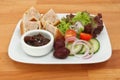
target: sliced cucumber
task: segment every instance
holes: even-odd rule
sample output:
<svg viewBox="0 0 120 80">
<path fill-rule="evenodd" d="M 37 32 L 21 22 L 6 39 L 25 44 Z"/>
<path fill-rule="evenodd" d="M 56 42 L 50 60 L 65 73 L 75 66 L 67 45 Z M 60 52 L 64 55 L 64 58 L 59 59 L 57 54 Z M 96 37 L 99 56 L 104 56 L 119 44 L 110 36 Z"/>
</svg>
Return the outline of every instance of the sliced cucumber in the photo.
<svg viewBox="0 0 120 80">
<path fill-rule="evenodd" d="M 66 49 L 67 47 L 70 51 L 71 50 L 72 44 L 73 43 L 67 43 L 66 45 Z"/>
<path fill-rule="evenodd" d="M 94 53 L 98 52 L 100 48 L 100 44 L 98 40 L 94 38 L 92 39 L 88 42 L 92 45 Z M 82 49 L 76 54 L 84 54 L 86 50 L 86 47 L 83 45 Z"/>
<path fill-rule="evenodd" d="M 93 52 L 95 53 L 99 51 L 100 47 L 100 44 L 98 40 L 94 38 L 92 39 L 90 39 L 89 43 L 91 44 L 93 48 Z M 74 50 L 75 53 L 78 54 L 84 54 L 86 50 L 86 47 L 83 45 L 82 45 L 78 44 L 80 45 L 75 45 Z M 66 49 L 67 47 L 70 51 L 72 48 L 72 43 L 68 43 L 66 46 Z M 71 52 L 70 55 L 70 56 L 74 56 Z M 90 49 L 90 51 L 91 51 L 91 50 Z"/>
<path fill-rule="evenodd" d="M 74 49 L 75 53 L 77 53 L 81 50 L 82 46 L 83 45 L 75 45 Z"/>
<path fill-rule="evenodd" d="M 83 45 L 75 45 L 74 49 L 74 53 L 77 53 L 81 50 L 82 46 Z M 72 43 L 69 43 L 65 46 L 70 50 L 72 49 Z M 72 55 L 72 53 L 69 54 Z"/>
<path fill-rule="evenodd" d="M 89 43 L 90 41 L 90 43 L 93 47 L 94 53 L 98 52 L 100 48 L 100 44 L 98 40 L 94 38 L 92 39 L 90 39 Z"/>
<path fill-rule="evenodd" d="M 74 56 L 74 54 L 69 54 L 69 56 Z"/>
<path fill-rule="evenodd" d="M 81 50 L 76 54 L 84 54 L 86 50 L 86 48 L 83 44 Z"/>
</svg>

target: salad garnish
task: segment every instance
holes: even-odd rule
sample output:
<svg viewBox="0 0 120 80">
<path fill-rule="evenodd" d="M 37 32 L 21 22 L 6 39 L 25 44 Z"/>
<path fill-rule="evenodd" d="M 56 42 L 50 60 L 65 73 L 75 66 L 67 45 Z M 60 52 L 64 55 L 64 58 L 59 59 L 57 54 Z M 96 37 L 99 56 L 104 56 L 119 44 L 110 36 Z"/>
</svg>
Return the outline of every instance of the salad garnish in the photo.
<svg viewBox="0 0 120 80">
<path fill-rule="evenodd" d="M 60 57 L 65 56 L 64 58 L 66 58 L 68 54 L 74 56 L 81 57 L 85 59 L 91 58 L 96 52 L 97 54 L 97 50 L 98 52 L 100 48 L 100 44 L 99 40 L 96 39 L 97 35 L 99 35 L 103 29 L 103 25 L 102 16 L 99 12 L 96 16 L 91 15 L 86 11 L 82 11 L 84 12 L 77 12 L 76 15 L 72 14 L 66 15 L 66 17 L 63 17 L 60 22 L 57 26 L 61 33 L 62 33 L 64 37 L 64 41 L 65 43 L 64 48 L 60 48 L 60 50 L 54 52 L 54 56 L 57 53 L 59 53 Z M 60 45 L 64 44 L 62 41 Z M 55 40 L 55 45 L 57 46 L 59 45 L 56 45 L 56 41 Z M 63 50 L 63 54 L 62 52 Z M 59 58 L 58 56 L 57 58 Z"/>
<path fill-rule="evenodd" d="M 72 19 L 73 23 L 74 22 L 80 21 L 82 24 L 84 26 L 90 23 L 91 23 L 91 17 L 89 13 L 85 11 L 81 12 L 76 13 L 76 14 Z"/>
</svg>

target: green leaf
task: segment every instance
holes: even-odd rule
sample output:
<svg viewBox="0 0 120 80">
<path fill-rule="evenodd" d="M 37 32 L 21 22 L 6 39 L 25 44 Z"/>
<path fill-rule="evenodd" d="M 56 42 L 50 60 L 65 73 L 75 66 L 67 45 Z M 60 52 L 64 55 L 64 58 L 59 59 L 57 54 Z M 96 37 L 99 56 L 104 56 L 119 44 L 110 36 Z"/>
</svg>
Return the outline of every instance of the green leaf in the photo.
<svg viewBox="0 0 120 80">
<path fill-rule="evenodd" d="M 77 15 L 73 17 L 72 21 L 75 22 L 80 21 L 84 27 L 86 25 L 89 23 L 91 23 L 91 18 L 89 13 L 85 11 L 83 12 L 79 12 L 76 14 Z"/>
<path fill-rule="evenodd" d="M 62 20 L 58 26 L 57 26 L 63 35 L 65 34 L 66 30 L 68 30 L 70 25 L 70 23 L 66 23 L 66 21 Z"/>
</svg>

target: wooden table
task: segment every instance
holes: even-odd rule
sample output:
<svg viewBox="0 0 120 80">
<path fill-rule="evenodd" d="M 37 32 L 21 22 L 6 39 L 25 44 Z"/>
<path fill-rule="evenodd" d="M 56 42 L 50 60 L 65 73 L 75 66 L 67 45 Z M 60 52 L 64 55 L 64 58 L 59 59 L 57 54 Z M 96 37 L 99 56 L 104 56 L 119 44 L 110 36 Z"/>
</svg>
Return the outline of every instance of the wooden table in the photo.
<svg viewBox="0 0 120 80">
<path fill-rule="evenodd" d="M 120 80 L 120 33 L 120 0 L 73 0 L 26 0 L 0 0 L 0 80 L 47 80 Z M 87 10 L 89 12 L 93 14 L 102 13 L 104 22 L 105 23 L 110 37 L 112 48 L 112 57 L 107 61 L 103 63 L 86 65 L 41 65 L 37 65 L 25 64 L 12 61 L 8 56 L 8 48 L 10 41 L 11 38 L 17 23 L 22 16 L 25 10 L 31 7 L 32 6 L 33 6 L 37 8 L 41 13 L 45 13 L 47 11 L 51 8 L 53 8 L 57 13 L 64 12 L 74 12 Z"/>
</svg>

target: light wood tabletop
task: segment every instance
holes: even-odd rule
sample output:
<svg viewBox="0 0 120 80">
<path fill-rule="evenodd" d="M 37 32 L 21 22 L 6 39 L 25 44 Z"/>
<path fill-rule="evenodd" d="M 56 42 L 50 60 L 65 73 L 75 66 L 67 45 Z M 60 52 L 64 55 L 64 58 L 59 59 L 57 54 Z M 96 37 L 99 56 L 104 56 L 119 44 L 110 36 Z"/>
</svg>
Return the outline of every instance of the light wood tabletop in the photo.
<svg viewBox="0 0 120 80">
<path fill-rule="evenodd" d="M 0 0 L 0 80 L 120 80 L 120 41 L 120 0 Z M 68 12 L 70 13 L 80 11 L 84 11 L 86 10 L 92 14 L 102 13 L 103 17 L 103 20 L 106 26 L 107 30 L 108 31 L 112 47 L 112 57 L 107 61 L 102 63 L 94 64 L 86 64 L 82 65 L 78 64 L 74 65 L 73 64 L 65 65 L 66 64 L 62 65 L 41 65 L 25 64 L 16 62 L 10 59 L 8 55 L 8 47 L 16 25 L 21 18 L 26 9 L 31 8 L 29 7 L 33 6 L 41 12 L 39 13 L 44 13 L 48 11 L 51 8 L 55 10 L 55 12 L 59 13 Z"/>
</svg>

